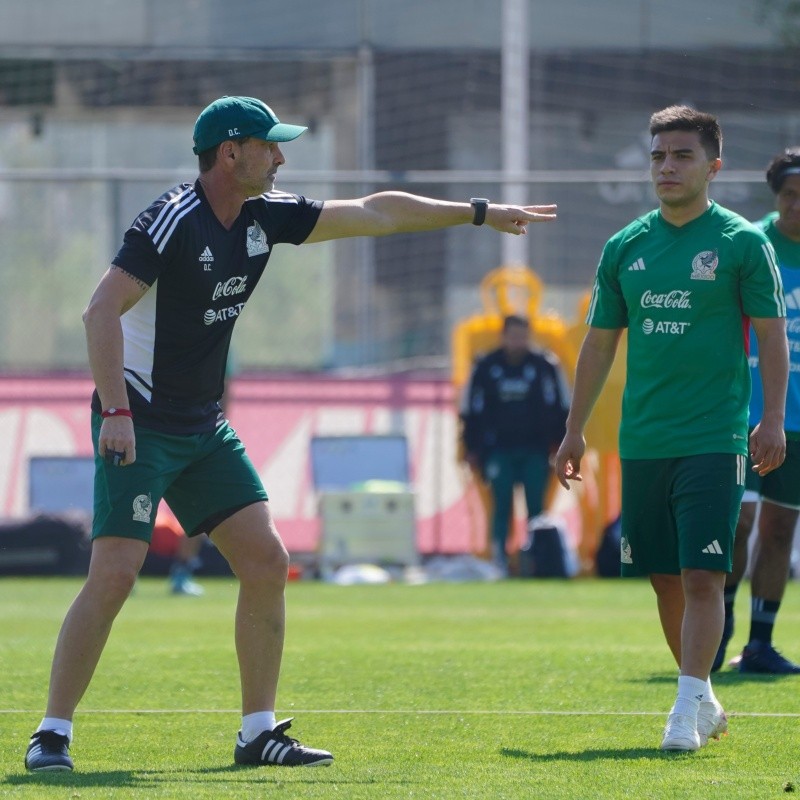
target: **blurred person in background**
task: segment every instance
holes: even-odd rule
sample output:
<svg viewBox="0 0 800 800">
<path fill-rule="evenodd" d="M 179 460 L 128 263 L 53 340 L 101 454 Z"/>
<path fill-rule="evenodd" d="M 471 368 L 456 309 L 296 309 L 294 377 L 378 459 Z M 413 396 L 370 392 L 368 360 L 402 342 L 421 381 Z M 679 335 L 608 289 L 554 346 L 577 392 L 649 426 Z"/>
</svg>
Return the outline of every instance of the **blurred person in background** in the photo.
<svg viewBox="0 0 800 800">
<path fill-rule="evenodd" d="M 204 595 L 204 590 L 193 578 L 195 571 L 201 567 L 202 562 L 199 554 L 203 545 L 204 535 L 192 537 L 182 536 L 169 573 L 169 581 L 171 593 L 175 595 L 188 596 L 200 596 Z"/>
<path fill-rule="evenodd" d="M 751 613 L 749 637 L 743 651 L 730 662 L 743 673 L 800 674 L 800 666 L 785 658 L 772 644 L 773 631 L 790 572 L 792 549 L 800 508 L 800 147 L 794 147 L 775 157 L 768 166 L 766 180 L 775 196 L 777 210 L 769 214 L 757 223 L 770 239 L 776 253 L 787 300 L 787 330 L 790 364 L 785 414 L 786 458 L 780 467 L 763 477 L 749 468 L 736 534 L 732 571 L 725 580 L 725 621 L 722 639 L 711 670 L 716 671 L 723 665 L 727 646 L 734 633 L 734 606 L 737 590 L 747 568 L 750 537 L 758 510 L 758 522 L 750 569 L 751 593 Z M 761 419 L 764 403 L 760 377 L 757 339 L 751 336 L 750 368 L 753 380 L 753 389 L 750 402 L 750 425 L 754 426 Z"/>
<path fill-rule="evenodd" d="M 462 407 L 462 434 L 465 458 L 474 471 L 484 477 L 491 487 L 493 508 L 490 530 L 491 549 L 495 565 L 508 574 L 507 542 L 513 513 L 514 486 L 521 484 L 524 488 L 528 520 L 542 512 L 548 480 L 552 473 L 550 461 L 564 435 L 569 393 L 558 361 L 553 354 L 531 350 L 529 321 L 522 316 L 510 315 L 503 322 L 501 347 L 489 353 L 477 362 L 465 391 Z"/>
<path fill-rule="evenodd" d="M 96 464 L 93 546 L 87 579 L 66 615 L 55 647 L 45 716 L 29 743 L 24 763 L 29 770 L 73 770 L 68 750 L 73 734 L 73 714 L 91 680 L 116 617 L 130 593 L 146 555 L 159 502 L 163 497 L 188 535 L 207 533 L 238 579 L 240 588 L 235 621 L 235 640 L 241 681 L 242 719 L 234 750 L 236 764 L 310 766 L 329 764 L 334 758 L 328 751 L 306 747 L 287 735 L 291 720 L 276 722 L 275 705 L 285 626 L 284 594 L 289 556 L 276 528 L 262 481 L 219 407 L 232 331 L 265 268 L 274 245 L 321 242 L 344 237 L 377 236 L 474 224 L 515 235 L 526 234 L 528 223 L 555 219 L 555 206 L 514 206 L 491 203 L 483 198 L 453 202 L 389 191 L 349 200 L 318 201 L 274 189 L 277 171 L 286 162 L 280 145 L 301 135 L 307 128 L 282 123 L 263 101 L 246 97 L 222 97 L 202 110 L 194 127 L 194 149 L 199 161 L 199 179 L 170 188 L 136 218 L 109 270 L 102 277 L 84 314 L 89 360 L 96 387 L 92 400 L 92 425 Z"/>
<path fill-rule="evenodd" d="M 731 571 L 735 530 L 744 488 L 746 459 L 749 452 L 754 470 L 762 477 L 779 467 L 785 456 L 784 414 L 788 369 L 784 297 L 774 249 L 766 235 L 746 220 L 708 199 L 709 185 L 721 168 L 722 134 L 717 118 L 685 106 L 672 106 L 651 115 L 651 178 L 660 207 L 630 224 L 607 241 L 598 266 L 586 323 L 590 326 L 580 352 L 566 434 L 556 457 L 556 473 L 564 486 L 580 478 L 581 459 L 585 451 L 584 427 L 612 365 L 622 330 L 628 328 L 627 374 L 619 436 L 622 468 L 622 576 L 648 576 L 654 590 L 663 633 L 679 669 L 677 695 L 662 735 L 661 750 L 695 751 L 727 730 L 727 718 L 708 678 L 723 629 L 725 575 Z M 748 437 L 748 407 L 751 384 L 743 316 L 749 317 L 758 339 L 764 400 L 762 417 Z"/>
</svg>

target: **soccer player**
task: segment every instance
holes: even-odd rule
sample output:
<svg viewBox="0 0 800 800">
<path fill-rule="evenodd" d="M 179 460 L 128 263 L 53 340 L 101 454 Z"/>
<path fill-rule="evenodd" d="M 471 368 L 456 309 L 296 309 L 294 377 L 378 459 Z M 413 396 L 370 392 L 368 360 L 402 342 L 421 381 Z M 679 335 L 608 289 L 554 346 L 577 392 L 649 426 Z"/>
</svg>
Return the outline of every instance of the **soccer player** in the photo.
<svg viewBox="0 0 800 800">
<path fill-rule="evenodd" d="M 397 192 L 382 192 L 358 199 L 324 202 L 274 190 L 277 170 L 286 162 L 280 145 L 301 135 L 307 128 L 282 123 L 262 100 L 244 97 L 222 97 L 201 111 L 194 128 L 194 151 L 199 157 L 199 179 L 170 188 L 136 218 L 111 266 L 97 286 L 84 315 L 90 364 L 96 387 L 92 400 L 92 428 L 96 459 L 93 547 L 87 579 L 66 616 L 55 648 L 46 713 L 27 750 L 25 764 L 30 770 L 71 770 L 72 716 L 92 677 L 115 618 L 129 594 L 146 554 L 159 501 L 164 498 L 189 536 L 207 532 L 241 583 L 234 630 L 242 693 L 242 724 L 233 754 L 236 764 L 326 765 L 334 759 L 328 751 L 306 747 L 286 734 L 290 720 L 276 723 L 274 710 L 284 636 L 284 594 L 289 558 L 272 519 L 267 494 L 256 471 L 219 407 L 231 334 L 276 245 L 320 242 L 338 238 L 430 230 L 471 223 L 511 234 L 526 234 L 528 223 L 555 219 L 555 206 L 507 206 L 476 197 L 469 202 L 449 202 Z"/>
<path fill-rule="evenodd" d="M 761 230 L 708 198 L 709 185 L 721 168 L 722 133 L 716 117 L 684 106 L 672 106 L 651 116 L 651 178 L 660 206 L 630 224 L 608 240 L 599 263 L 587 318 L 589 329 L 580 352 L 567 431 L 556 458 L 556 473 L 564 486 L 580 478 L 585 424 L 610 368 L 622 330 L 628 328 L 627 374 L 619 436 L 622 465 L 622 575 L 650 577 L 666 642 L 680 668 L 677 696 L 664 728 L 662 750 L 694 751 L 727 730 L 727 718 L 710 685 L 709 674 L 722 632 L 724 576 L 731 568 L 734 533 L 742 497 L 748 444 L 754 470 L 763 477 L 783 463 L 785 448 L 783 421 L 788 365 L 783 291 L 772 245 Z M 749 371 L 747 357 L 748 316 L 758 338 L 764 401 L 763 415 L 748 439 Z"/>
<path fill-rule="evenodd" d="M 717 671 L 724 662 L 727 645 L 734 632 L 734 605 L 737 589 L 747 567 L 749 539 L 760 501 L 757 536 L 752 555 L 751 576 L 751 622 L 748 642 L 741 654 L 731 661 L 742 673 L 800 674 L 800 667 L 780 654 L 772 644 L 773 629 L 788 578 L 794 534 L 800 512 L 800 147 L 788 149 L 772 160 L 766 172 L 767 183 L 775 195 L 777 209 L 758 222 L 775 248 L 787 299 L 787 331 L 789 342 L 790 366 L 785 425 L 787 444 L 786 459 L 779 469 L 763 478 L 749 470 L 735 538 L 732 572 L 727 576 L 725 590 L 725 621 L 722 640 L 711 670 Z M 760 390 L 758 349 L 753 346 L 750 360 L 753 388 L 750 404 L 750 425 L 756 424 L 762 414 L 763 398 Z"/>
</svg>

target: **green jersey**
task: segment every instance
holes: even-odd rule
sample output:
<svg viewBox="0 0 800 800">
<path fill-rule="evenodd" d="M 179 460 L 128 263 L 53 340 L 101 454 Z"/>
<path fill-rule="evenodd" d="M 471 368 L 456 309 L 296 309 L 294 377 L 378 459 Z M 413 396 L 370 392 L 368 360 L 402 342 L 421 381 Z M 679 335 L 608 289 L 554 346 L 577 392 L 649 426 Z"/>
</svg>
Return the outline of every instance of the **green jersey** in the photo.
<svg viewBox="0 0 800 800">
<path fill-rule="evenodd" d="M 714 203 L 700 217 L 679 228 L 665 221 L 658 209 L 636 220 L 608 240 L 599 263 L 586 322 L 598 328 L 628 328 L 627 380 L 623 396 L 619 455 L 628 459 L 666 458 L 707 453 L 747 453 L 748 401 L 751 387 L 747 356 L 750 317 L 784 317 L 786 313 L 782 284 L 773 248 L 765 234 L 740 216 Z"/>
</svg>

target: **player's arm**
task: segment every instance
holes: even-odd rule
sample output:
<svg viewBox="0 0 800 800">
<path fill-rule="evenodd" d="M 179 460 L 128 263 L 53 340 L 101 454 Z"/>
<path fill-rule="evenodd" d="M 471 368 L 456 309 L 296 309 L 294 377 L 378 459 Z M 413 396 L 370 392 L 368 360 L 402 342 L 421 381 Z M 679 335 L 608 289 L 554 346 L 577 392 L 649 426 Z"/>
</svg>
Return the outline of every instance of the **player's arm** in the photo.
<svg viewBox="0 0 800 800">
<path fill-rule="evenodd" d="M 357 199 L 326 201 L 313 230 L 305 241 L 309 243 L 354 236 L 380 236 L 397 233 L 424 231 L 471 223 L 475 212 L 469 202 L 452 202 L 388 190 Z M 556 205 L 513 206 L 489 203 L 484 223 L 501 232 L 524 235 L 530 222 L 550 221 L 556 219 Z"/>
<path fill-rule="evenodd" d="M 566 421 L 569 411 L 571 393 L 565 373 L 555 354 L 547 356 L 547 360 L 552 370 L 555 389 L 555 397 L 550 414 L 551 418 L 550 429 L 548 433 L 550 440 L 549 448 L 551 457 L 557 449 L 566 430 Z"/>
<path fill-rule="evenodd" d="M 762 418 L 752 432 L 749 443 L 753 469 L 763 476 L 781 465 L 785 457 L 786 447 L 784 427 L 785 407 L 789 364 L 785 317 L 775 318 L 752 318 L 751 323 L 758 339 L 759 361 L 759 371 L 763 389 L 764 407 Z"/>
<path fill-rule="evenodd" d="M 581 348 L 577 364 L 571 404 L 566 424 L 566 433 L 556 455 L 555 472 L 562 485 L 569 490 L 569 480 L 581 480 L 580 465 L 585 449 L 584 429 L 596 401 L 604 385 L 614 360 L 622 329 L 597 328 L 592 326 L 587 333 Z"/>
<path fill-rule="evenodd" d="M 123 369 L 123 338 L 120 317 L 136 303 L 150 287 L 138 278 L 116 266 L 112 266 L 100 280 L 83 315 L 89 362 L 93 377 L 103 409 L 116 408 L 128 408 L 129 404 Z M 101 430 L 98 448 L 101 455 L 108 451 L 125 452 L 124 466 L 135 461 L 135 443 L 132 420 L 124 415 L 105 418 Z"/>
</svg>

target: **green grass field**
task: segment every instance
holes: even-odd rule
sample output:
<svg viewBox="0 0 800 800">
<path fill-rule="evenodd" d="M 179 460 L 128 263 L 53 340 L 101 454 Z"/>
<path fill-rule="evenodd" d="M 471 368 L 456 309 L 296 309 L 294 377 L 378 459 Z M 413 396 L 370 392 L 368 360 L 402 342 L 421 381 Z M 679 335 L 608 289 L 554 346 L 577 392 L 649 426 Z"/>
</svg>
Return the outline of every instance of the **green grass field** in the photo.
<svg viewBox="0 0 800 800">
<path fill-rule="evenodd" d="M 1 579 L 0 590 L 0 796 L 34 800 L 45 798 L 251 798 L 258 797 L 370 799 L 414 798 L 778 798 L 788 781 L 800 790 L 800 677 L 747 677 L 726 669 L 715 680 L 717 694 L 731 715 L 730 735 L 694 754 L 668 754 L 658 751 L 662 726 L 674 696 L 676 673 L 658 627 L 652 592 L 646 582 L 593 580 L 340 587 L 310 582 L 291 583 L 288 592 L 289 622 L 278 715 L 296 717 L 291 733 L 309 744 L 331 749 L 337 759 L 331 767 L 318 769 L 238 768 L 231 762 L 240 702 L 231 628 L 236 586 L 228 579 L 206 579 L 204 598 L 169 597 L 164 579 L 143 579 L 118 620 L 93 683 L 76 716 L 75 773 L 26 774 L 22 762 L 27 739 L 42 715 L 53 643 L 65 611 L 81 582 L 70 579 Z M 789 656 L 800 658 L 800 583 L 790 584 L 775 638 Z M 737 605 L 740 621 L 735 642 L 740 647 L 748 626 L 749 587 L 744 586 Z"/>
</svg>

